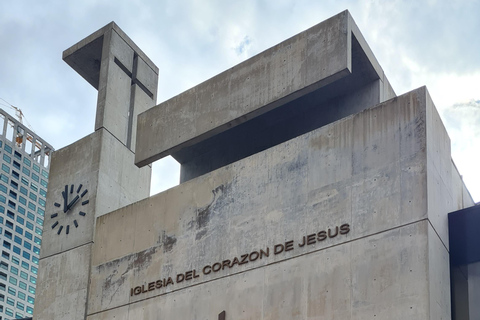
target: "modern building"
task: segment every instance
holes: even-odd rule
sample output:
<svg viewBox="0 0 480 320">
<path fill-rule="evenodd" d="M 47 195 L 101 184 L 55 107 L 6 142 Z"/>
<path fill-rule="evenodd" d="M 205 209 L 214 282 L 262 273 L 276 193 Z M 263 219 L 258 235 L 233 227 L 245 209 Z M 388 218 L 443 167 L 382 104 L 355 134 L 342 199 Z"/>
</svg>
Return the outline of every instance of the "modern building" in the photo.
<svg viewBox="0 0 480 320">
<path fill-rule="evenodd" d="M 123 320 L 156 319 L 256 320 L 385 319 L 446 320 L 452 318 L 449 256 L 458 245 L 449 245 L 448 214 L 475 205 L 451 159 L 450 140 L 426 87 L 397 95 L 348 11 L 344 11 L 164 102 L 154 106 L 159 70 L 118 26 L 112 22 L 66 50 L 62 58 L 98 91 L 95 132 L 53 153 L 34 319 L 39 320 Z M 457 320 L 479 319 L 474 304 L 479 292 L 478 265 L 473 265 L 456 280 L 454 306 L 470 309 L 464 312 L 452 311 Z M 169 154 L 181 163 L 181 180 L 179 185 L 149 198 L 150 163 Z M 470 254 L 459 263 L 475 264 L 478 257 Z M 456 297 L 472 299 L 469 303 L 459 303 Z"/>
<path fill-rule="evenodd" d="M 1 161 L 0 180 L 0 241 L 2 245 L 1 250 L 0 273 L 0 320 L 13 319 L 20 319 L 33 314 L 40 252 L 44 219 L 49 174 L 50 156 L 54 148 L 20 122 L 0 108 L 0 157 Z"/>
</svg>

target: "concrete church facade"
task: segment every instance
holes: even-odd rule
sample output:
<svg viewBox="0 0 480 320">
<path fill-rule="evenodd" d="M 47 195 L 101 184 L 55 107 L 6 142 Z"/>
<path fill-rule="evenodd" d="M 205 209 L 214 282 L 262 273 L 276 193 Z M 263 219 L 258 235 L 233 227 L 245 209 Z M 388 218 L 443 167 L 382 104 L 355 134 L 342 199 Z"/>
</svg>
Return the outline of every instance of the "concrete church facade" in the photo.
<svg viewBox="0 0 480 320">
<path fill-rule="evenodd" d="M 474 205 L 452 161 L 448 135 L 425 87 L 397 96 L 347 10 L 283 42 L 181 94 L 155 107 L 158 69 L 113 22 L 64 52 L 64 60 L 99 90 L 95 133 L 53 153 L 34 319 L 182 319 L 451 319 L 448 225 L 447 213 Z M 150 163 L 170 154 L 182 164 L 181 184 L 149 198 Z"/>
</svg>

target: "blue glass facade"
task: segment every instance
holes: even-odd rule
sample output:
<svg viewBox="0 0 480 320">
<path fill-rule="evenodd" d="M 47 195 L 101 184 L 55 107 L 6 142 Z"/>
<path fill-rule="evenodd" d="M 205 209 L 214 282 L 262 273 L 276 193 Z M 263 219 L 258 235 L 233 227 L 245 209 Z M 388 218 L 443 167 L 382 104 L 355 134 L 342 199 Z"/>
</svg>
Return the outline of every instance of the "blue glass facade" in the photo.
<svg viewBox="0 0 480 320">
<path fill-rule="evenodd" d="M 31 316 L 33 312 L 40 251 L 45 210 L 45 202 L 48 183 L 49 157 L 53 148 L 4 111 L 0 109 L 0 212 L 0 241 L 1 245 L 0 272 L 0 320 L 13 319 L 20 319 Z"/>
</svg>

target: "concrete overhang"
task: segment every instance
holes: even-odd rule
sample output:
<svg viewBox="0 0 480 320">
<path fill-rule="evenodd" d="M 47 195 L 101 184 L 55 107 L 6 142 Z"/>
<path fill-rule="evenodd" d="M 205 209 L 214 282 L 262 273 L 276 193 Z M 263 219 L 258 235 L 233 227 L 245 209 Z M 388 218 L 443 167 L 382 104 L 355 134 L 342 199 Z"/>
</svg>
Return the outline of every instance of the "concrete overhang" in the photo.
<svg viewBox="0 0 480 320">
<path fill-rule="evenodd" d="M 180 178 L 184 181 L 275 145 L 360 110 L 331 110 L 324 112 L 326 102 L 352 93 L 376 81 L 383 86 L 373 90 L 375 96 L 368 104 L 368 108 L 395 95 L 381 68 L 347 10 L 291 38 L 156 106 L 139 115 L 138 120 L 135 163 L 141 167 L 166 156 L 171 155 L 184 166 L 201 158 L 207 165 L 196 163 L 194 167 L 205 167 L 195 174 Z"/>
<path fill-rule="evenodd" d="M 113 22 L 113 21 L 67 49 L 63 52 L 62 59 L 69 65 L 97 90 L 99 89 L 100 69 L 102 58 L 102 52 L 104 52 L 104 45 L 108 45 L 109 43 L 104 41 L 104 37 L 109 37 L 113 31 L 124 40 L 147 64 L 151 68 L 158 74 L 158 68 L 136 44 Z M 119 57 L 122 61 L 121 50 L 118 50 Z"/>
</svg>

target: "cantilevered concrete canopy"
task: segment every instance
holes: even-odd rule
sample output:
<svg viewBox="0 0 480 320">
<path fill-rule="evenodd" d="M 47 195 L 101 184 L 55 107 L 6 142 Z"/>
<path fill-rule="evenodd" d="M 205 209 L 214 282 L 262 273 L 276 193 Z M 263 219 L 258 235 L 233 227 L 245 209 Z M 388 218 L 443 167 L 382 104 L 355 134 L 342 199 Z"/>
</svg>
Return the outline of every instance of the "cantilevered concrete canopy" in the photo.
<svg viewBox="0 0 480 320">
<path fill-rule="evenodd" d="M 269 49 L 183 93 L 150 109 L 139 115 L 135 161 L 138 166 L 143 166 L 171 154 L 182 165 L 181 181 L 185 181 L 258 152 L 396 96 L 383 72 L 347 10 Z"/>
</svg>

